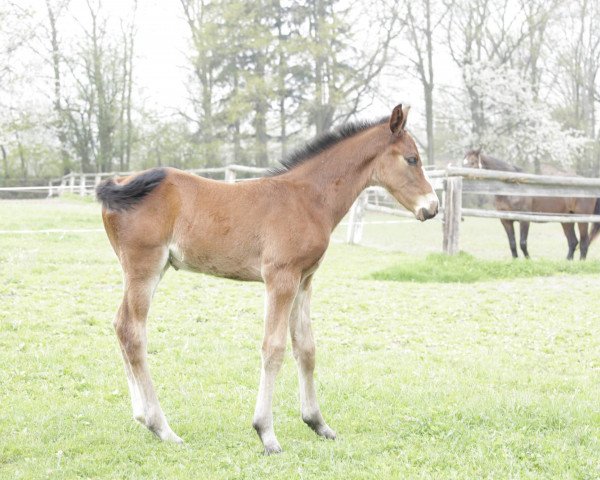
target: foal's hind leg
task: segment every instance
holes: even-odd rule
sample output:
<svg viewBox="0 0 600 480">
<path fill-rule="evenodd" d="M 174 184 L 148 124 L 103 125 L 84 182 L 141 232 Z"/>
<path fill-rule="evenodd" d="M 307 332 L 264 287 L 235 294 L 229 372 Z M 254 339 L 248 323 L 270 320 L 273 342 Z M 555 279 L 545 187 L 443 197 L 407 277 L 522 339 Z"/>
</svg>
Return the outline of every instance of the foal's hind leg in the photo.
<svg viewBox="0 0 600 480">
<path fill-rule="evenodd" d="M 514 221 L 510 220 L 502 219 L 501 222 L 507 234 L 511 251 L 513 258 L 518 258 L 517 246 L 516 245 L 514 226 Z"/>
<path fill-rule="evenodd" d="M 567 260 L 572 260 L 574 255 L 575 250 L 577 246 L 578 242 L 575 232 L 575 228 L 573 223 L 562 223 L 562 227 L 567 238 L 569 250 L 568 251 Z"/>
<path fill-rule="evenodd" d="M 130 363 L 125 350 L 119 339 L 120 347 L 123 359 L 130 395 L 134 419 L 144 425 L 145 425 L 145 421 L 144 410 L 140 390 L 135 379 Z M 117 325 L 117 321 L 115 321 L 115 326 Z"/>
<path fill-rule="evenodd" d="M 313 374 L 315 365 L 315 345 L 312 332 L 310 316 L 311 282 L 310 276 L 301 285 L 295 300 L 290 317 L 290 330 L 292 341 L 293 353 L 297 362 L 299 377 L 299 386 L 302 418 L 307 425 L 314 430 L 317 434 L 329 439 L 335 439 L 336 434 L 325 422 L 322 416 L 316 396 Z"/>
<path fill-rule="evenodd" d="M 525 221 L 521 221 L 520 224 L 520 247 L 522 251 L 525 258 L 529 258 L 529 255 L 527 246 L 527 242 L 528 234 L 530 223 Z"/>
<path fill-rule="evenodd" d="M 135 418 L 142 423 L 162 440 L 180 443 L 183 442 L 170 428 L 159 403 L 153 386 L 148 367 L 147 354 L 146 320 L 152 296 L 166 265 L 167 253 L 163 247 L 137 253 L 137 258 L 126 258 L 123 264 L 125 272 L 125 279 L 124 298 L 116 317 L 114 324 L 123 355 L 132 400 L 133 412 Z"/>
<path fill-rule="evenodd" d="M 580 260 L 585 260 L 587 255 L 588 249 L 590 243 L 588 231 L 588 223 L 579 223 L 578 226 L 580 234 Z"/>
</svg>

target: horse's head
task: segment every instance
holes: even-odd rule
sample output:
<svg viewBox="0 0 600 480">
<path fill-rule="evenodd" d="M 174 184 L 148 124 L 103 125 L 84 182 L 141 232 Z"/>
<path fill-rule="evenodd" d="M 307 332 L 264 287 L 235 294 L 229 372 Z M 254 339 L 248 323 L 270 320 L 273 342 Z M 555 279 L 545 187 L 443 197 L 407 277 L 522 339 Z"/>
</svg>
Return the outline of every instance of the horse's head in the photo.
<svg viewBox="0 0 600 480">
<path fill-rule="evenodd" d="M 463 162 L 463 166 L 470 168 L 482 168 L 481 159 L 481 147 L 469 150 L 465 155 Z"/>
<path fill-rule="evenodd" d="M 439 200 L 422 167 L 421 159 L 414 140 L 405 129 L 409 108 L 399 105 L 394 108 L 389 123 L 390 132 L 387 144 L 375 159 L 375 167 L 371 183 L 376 185 L 380 185 L 387 189 L 404 207 L 413 212 L 416 218 L 423 221 L 435 216 L 438 211 Z"/>
</svg>

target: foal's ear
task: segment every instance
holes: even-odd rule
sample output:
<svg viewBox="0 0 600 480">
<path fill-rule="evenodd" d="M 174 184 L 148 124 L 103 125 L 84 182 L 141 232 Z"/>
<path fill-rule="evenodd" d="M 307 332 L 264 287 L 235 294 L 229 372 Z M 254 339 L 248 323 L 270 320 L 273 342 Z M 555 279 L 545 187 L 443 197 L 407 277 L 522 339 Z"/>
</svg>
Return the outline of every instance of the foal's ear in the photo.
<svg viewBox="0 0 600 480">
<path fill-rule="evenodd" d="M 410 111 L 410 106 L 402 106 L 402 104 L 398 104 L 393 110 L 390 119 L 390 129 L 392 133 L 397 134 L 402 133 L 404 130 L 406 125 L 409 109 Z"/>
</svg>

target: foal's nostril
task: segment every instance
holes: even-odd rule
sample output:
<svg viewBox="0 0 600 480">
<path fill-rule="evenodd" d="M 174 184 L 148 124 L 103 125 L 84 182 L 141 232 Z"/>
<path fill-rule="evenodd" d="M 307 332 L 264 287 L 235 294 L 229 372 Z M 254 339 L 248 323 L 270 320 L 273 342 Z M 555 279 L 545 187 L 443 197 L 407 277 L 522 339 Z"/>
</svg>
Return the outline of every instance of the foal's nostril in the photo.
<svg viewBox="0 0 600 480">
<path fill-rule="evenodd" d="M 429 208 L 423 208 L 419 209 L 417 216 L 418 220 L 424 221 L 432 218 L 436 216 L 438 212 L 438 206 L 437 202 L 432 202 L 432 203 Z"/>
<path fill-rule="evenodd" d="M 418 212 L 417 217 L 420 221 L 424 221 L 431 218 L 436 214 L 429 211 L 431 210 L 425 208 L 421 208 Z"/>
</svg>

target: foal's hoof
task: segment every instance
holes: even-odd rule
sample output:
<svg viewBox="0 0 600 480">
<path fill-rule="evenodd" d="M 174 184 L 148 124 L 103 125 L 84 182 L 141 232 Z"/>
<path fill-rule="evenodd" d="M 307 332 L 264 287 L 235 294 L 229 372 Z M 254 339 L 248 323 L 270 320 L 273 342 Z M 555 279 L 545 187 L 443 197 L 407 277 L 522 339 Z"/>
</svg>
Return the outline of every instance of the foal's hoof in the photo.
<svg viewBox="0 0 600 480">
<path fill-rule="evenodd" d="M 180 437 L 173 432 L 171 430 L 170 434 L 167 435 L 161 438 L 162 441 L 175 443 L 176 444 L 183 444 L 184 442 Z"/>
<path fill-rule="evenodd" d="M 174 443 L 178 444 L 182 444 L 185 442 L 168 427 L 161 429 L 157 429 L 149 428 L 161 441 Z"/>
<path fill-rule="evenodd" d="M 312 418 L 303 416 L 303 421 L 318 435 L 331 440 L 335 440 L 337 434 L 323 421 L 322 417 L 315 420 Z"/>
<path fill-rule="evenodd" d="M 144 414 L 143 413 L 141 414 L 134 414 L 133 417 L 136 421 L 145 426 L 146 426 L 146 422 Z"/>
<path fill-rule="evenodd" d="M 267 444 L 264 445 L 264 455 L 278 454 L 282 452 L 282 448 L 280 446 L 276 441 L 275 443 Z"/>
<path fill-rule="evenodd" d="M 323 425 L 313 430 L 318 434 L 318 435 L 330 440 L 335 440 L 336 438 L 336 434 L 328 425 L 324 424 Z"/>
</svg>

